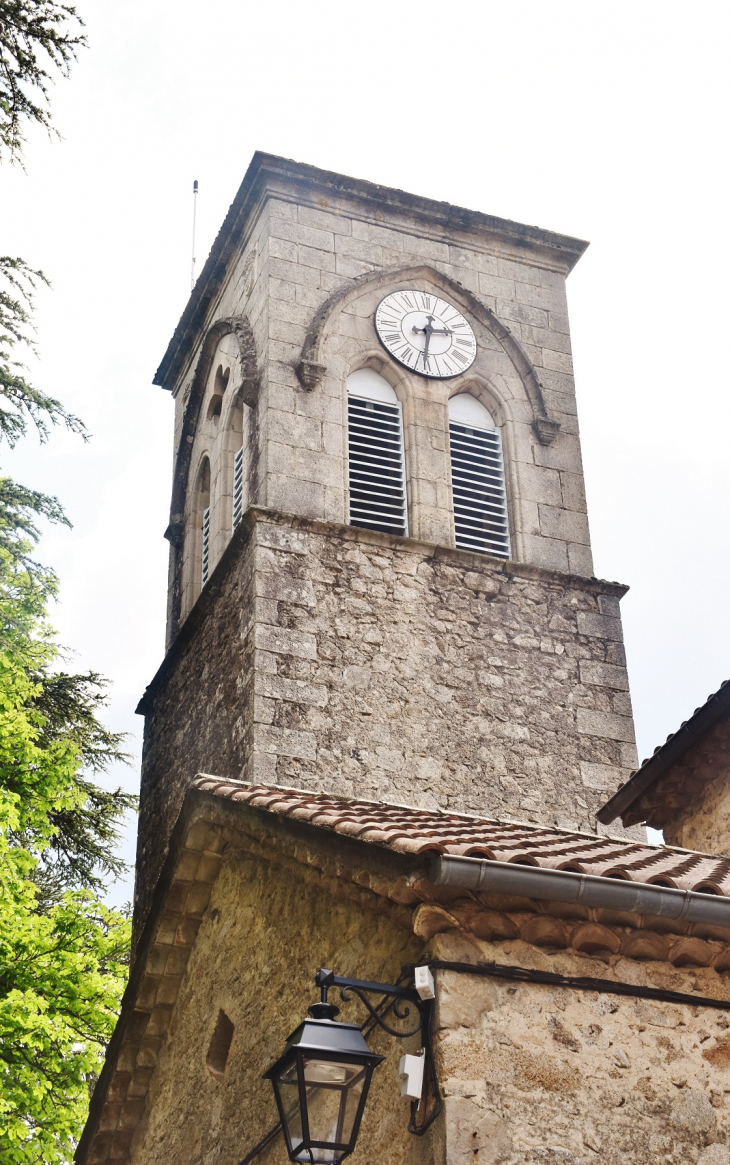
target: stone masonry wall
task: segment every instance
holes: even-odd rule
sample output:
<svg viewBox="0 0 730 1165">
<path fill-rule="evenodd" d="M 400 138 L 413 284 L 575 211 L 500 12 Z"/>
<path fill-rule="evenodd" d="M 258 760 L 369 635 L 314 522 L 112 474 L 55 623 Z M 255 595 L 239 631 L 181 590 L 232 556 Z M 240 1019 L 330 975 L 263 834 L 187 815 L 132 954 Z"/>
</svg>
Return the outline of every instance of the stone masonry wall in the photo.
<svg viewBox="0 0 730 1165">
<path fill-rule="evenodd" d="M 396 981 L 403 963 L 417 959 L 423 944 L 389 920 L 322 894 L 275 864 L 232 853 L 224 860 L 177 998 L 168 1034 L 153 1070 L 144 1114 L 137 1129 L 129 1157 L 132 1165 L 236 1165 L 278 1121 L 272 1086 L 260 1077 L 283 1050 L 286 1038 L 318 997 L 312 978 L 319 966 L 333 967 L 340 974 L 388 982 Z M 417 1049 L 417 1040 L 402 1044 L 377 1031 L 368 1040 L 373 1051 L 388 1057 L 375 1074 L 361 1132 L 362 1146 L 352 1158 L 352 1165 L 373 1160 L 405 1162 L 415 1143 L 421 1151 L 424 1144 L 407 1134 L 409 1102 L 401 1099 L 397 1071 L 400 1054 Z M 224 1078 L 215 1078 L 206 1067 L 207 1051 L 221 1008 L 235 1027 Z M 288 1161 L 281 1137 L 258 1160 L 259 1165 L 284 1165 Z M 362 1007 L 343 1004 L 342 1020 L 362 1023 Z"/>
<path fill-rule="evenodd" d="M 250 511 L 145 698 L 146 721 L 137 874 L 138 907 L 144 914 L 186 786 L 197 772 L 366 798 L 594 830 L 596 810 L 627 776 L 636 759 L 618 602 L 624 588 L 352 528 Z"/>
<path fill-rule="evenodd" d="M 396 1165 L 730 1165 L 730 1016 L 712 1009 L 436 970 L 437 998 L 434 1027 L 437 1071 L 445 1107 L 423 1141 L 407 1134 L 408 1104 L 401 1099 L 396 1070 L 401 1053 L 417 1050 L 417 1041 L 401 1043 L 376 1030 L 368 1038 L 372 1050 L 388 1057 L 376 1071 L 352 1165 L 383 1160 Z M 174 1003 L 168 1029 L 147 1067 L 149 1087 L 130 1152 L 131 1165 L 236 1165 L 277 1122 L 271 1085 L 261 1078 L 316 995 L 311 980 L 318 965 L 331 966 L 338 974 L 394 982 L 403 963 L 425 959 L 490 962 L 728 999 L 728 973 L 704 967 L 622 957 L 594 944 L 589 955 L 511 939 L 480 940 L 457 930 L 439 934 L 426 943 L 390 918 L 310 884 L 287 864 L 227 851 Z M 235 1027 L 223 1078 L 207 1071 L 206 1053 L 221 1009 Z M 260 1154 L 259 1165 L 285 1165 L 286 1155 L 280 1138 Z M 341 1018 L 351 1023 L 364 1017 L 357 1003 L 346 1005 Z"/>
<path fill-rule="evenodd" d="M 730 715 L 726 714 L 709 729 L 697 735 L 691 746 L 622 814 L 625 820 L 646 822 L 651 826 L 663 830 L 667 844 L 718 854 L 730 854 Z"/>
<path fill-rule="evenodd" d="M 184 422 L 205 338 L 217 321 L 242 316 L 250 323 L 259 368 L 253 460 L 257 467 L 249 503 L 324 521 L 347 522 L 346 375 L 355 368 L 376 365 L 403 402 L 411 534 L 444 545 L 454 544 L 449 479 L 447 398 L 453 392 L 473 391 L 496 416 L 503 439 L 513 557 L 547 568 L 591 575 L 592 566 L 576 409 L 565 286 L 567 273 L 585 244 L 454 209 L 444 220 L 443 206 L 408 197 L 348 180 L 347 192 L 337 176 L 279 161 L 266 179 L 266 189 L 239 224 L 226 252 L 225 266 L 201 320 L 185 339 L 186 351 L 174 381 L 176 462 L 189 457 Z M 382 296 L 408 285 L 428 290 L 454 301 L 470 319 L 478 339 L 478 359 L 466 375 L 441 383 L 411 374 L 386 355 L 375 334 L 373 315 Z M 216 564 L 226 542 L 231 468 L 228 462 L 211 495 L 212 565 Z M 312 322 L 329 302 L 318 358 L 325 372 L 308 392 L 296 374 Z M 170 640 L 191 608 L 198 585 L 181 582 L 190 547 L 172 546 L 170 590 L 185 589 L 180 613 L 171 609 Z M 553 444 L 542 444 L 533 429 L 537 414 L 524 384 L 527 366 L 552 423 L 560 427 Z M 193 447 L 189 475 L 190 489 L 206 446 L 204 409 Z M 194 541 L 189 502 L 171 520 L 186 523 L 186 541 Z M 519 344 L 524 367 L 515 363 L 514 345 Z"/>
<path fill-rule="evenodd" d="M 607 1165 L 730 1165 L 730 1022 L 727 1012 L 527 983 L 523 984 L 439 971 L 436 1025 L 439 1072 L 445 1099 L 439 1132 L 442 1149 L 433 1156 L 452 1165 Z M 690 967 L 679 969 L 660 963 L 639 963 L 610 956 L 605 960 L 540 950 L 520 942 L 486 943 L 453 934 L 437 936 L 425 956 L 458 961 L 494 961 L 576 976 L 607 978 L 658 988 L 728 999 L 727 976 Z"/>
</svg>

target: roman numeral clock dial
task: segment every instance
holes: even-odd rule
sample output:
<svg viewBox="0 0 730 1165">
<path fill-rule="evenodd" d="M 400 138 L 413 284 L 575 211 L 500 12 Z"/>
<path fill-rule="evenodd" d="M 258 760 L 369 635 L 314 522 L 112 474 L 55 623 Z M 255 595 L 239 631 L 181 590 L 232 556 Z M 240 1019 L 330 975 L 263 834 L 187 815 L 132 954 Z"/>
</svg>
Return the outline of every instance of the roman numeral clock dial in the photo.
<svg viewBox="0 0 730 1165">
<path fill-rule="evenodd" d="M 443 379 L 457 376 L 469 368 L 476 357 L 477 345 L 473 330 L 462 314 L 452 305 L 439 297 L 415 290 L 404 290 L 389 295 L 381 301 L 376 311 L 375 320 L 376 330 L 380 341 L 393 358 L 416 373 L 431 378 Z"/>
</svg>

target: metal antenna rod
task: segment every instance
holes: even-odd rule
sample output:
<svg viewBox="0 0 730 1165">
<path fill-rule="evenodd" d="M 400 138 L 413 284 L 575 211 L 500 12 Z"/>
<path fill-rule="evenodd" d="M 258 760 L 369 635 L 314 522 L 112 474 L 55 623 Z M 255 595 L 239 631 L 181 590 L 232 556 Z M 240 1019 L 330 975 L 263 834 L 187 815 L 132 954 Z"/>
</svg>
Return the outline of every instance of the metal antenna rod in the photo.
<svg viewBox="0 0 730 1165">
<path fill-rule="evenodd" d="M 191 292 L 195 283 L 195 267 L 196 263 L 195 252 L 196 222 L 197 201 L 198 189 L 198 180 L 196 179 L 193 184 L 193 215 L 192 238 L 192 252 L 191 275 Z"/>
</svg>

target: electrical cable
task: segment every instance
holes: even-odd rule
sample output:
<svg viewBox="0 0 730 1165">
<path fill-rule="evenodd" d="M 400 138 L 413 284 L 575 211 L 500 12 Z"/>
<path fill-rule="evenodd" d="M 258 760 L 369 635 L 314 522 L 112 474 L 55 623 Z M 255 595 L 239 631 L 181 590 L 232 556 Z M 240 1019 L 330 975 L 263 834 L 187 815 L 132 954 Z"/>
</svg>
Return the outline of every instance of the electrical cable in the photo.
<svg viewBox="0 0 730 1165">
<path fill-rule="evenodd" d="M 719 1010 L 730 1010 L 730 1001 L 632 984 L 605 979 L 567 976 L 555 973 L 491 962 L 468 963 L 439 960 L 426 960 L 423 964 L 433 970 L 441 970 L 556 986 L 647 999 L 678 1004 L 713 1008 Z"/>
</svg>

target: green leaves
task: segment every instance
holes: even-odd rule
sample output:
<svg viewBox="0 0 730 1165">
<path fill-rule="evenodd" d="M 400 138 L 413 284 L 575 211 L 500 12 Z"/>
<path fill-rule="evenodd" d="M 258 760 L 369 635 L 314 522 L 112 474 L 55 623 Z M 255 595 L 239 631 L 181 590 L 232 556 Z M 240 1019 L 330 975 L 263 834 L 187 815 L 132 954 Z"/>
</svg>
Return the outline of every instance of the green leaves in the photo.
<svg viewBox="0 0 730 1165">
<path fill-rule="evenodd" d="M 128 921 L 99 905 L 87 892 L 68 892 L 61 903 L 47 913 L 34 912 L 32 897 L 20 854 L 6 848 L 0 855 L 0 887 L 4 905 L 0 913 L 0 1159 L 4 1165 L 69 1162 L 88 1110 L 89 1081 L 98 1075 L 105 1045 L 113 1032 L 126 975 L 125 958 L 130 939 Z M 8 895 L 16 909 L 7 909 Z"/>
<path fill-rule="evenodd" d="M 104 907 L 93 895 L 103 888 L 103 875 L 120 873 L 124 866 L 115 853 L 120 816 L 135 804 L 131 795 L 99 789 L 86 774 L 99 771 L 122 757 L 120 735 L 109 732 L 96 717 L 104 698 L 104 682 L 94 674 L 75 676 L 52 671 L 58 648 L 45 620 L 44 601 L 23 586 L 22 569 L 6 554 L 0 557 L 0 1161 L 5 1165 L 43 1161 L 47 1165 L 70 1161 L 88 1109 L 89 1083 L 99 1074 L 105 1046 L 114 1028 L 125 980 L 130 935 L 128 919 Z"/>
<path fill-rule="evenodd" d="M 32 558 L 41 519 L 71 525 L 57 499 L 0 477 L 0 1162 L 4 1165 L 52 1165 L 70 1161 L 86 1117 L 90 1085 L 99 1074 L 105 1048 L 115 1024 L 126 976 L 130 936 L 128 919 L 97 902 L 106 877 L 119 875 L 126 868 L 116 853 L 120 823 L 136 799 L 120 790 L 106 790 L 89 779 L 123 758 L 121 736 L 106 729 L 97 717 L 105 702 L 105 681 L 93 672 L 76 676 L 57 670 L 59 650 L 47 619 L 47 605 L 58 589 L 55 574 Z M 0 160 L 20 161 L 28 121 L 52 131 L 47 97 L 53 75 L 66 76 L 79 46 L 86 44 L 75 7 L 50 0 L 0 0 Z M 32 308 L 37 287 L 49 284 L 44 274 L 19 258 L 0 256 L 0 441 L 12 446 L 33 426 L 42 442 L 58 423 L 86 438 L 85 426 L 58 401 L 32 385 L 16 350 L 35 354 Z"/>
<path fill-rule="evenodd" d="M 59 401 L 33 387 L 25 377 L 26 366 L 12 357 L 15 347 L 19 344 L 35 354 L 34 329 L 31 318 L 35 292 L 39 282 L 49 287 L 49 282 L 42 271 L 32 269 L 23 259 L 0 255 L 0 396 L 6 403 L 0 406 L 0 437 L 12 446 L 26 433 L 29 419 L 34 424 L 41 440 L 47 439 L 50 425 L 61 423 L 72 431 L 86 437 L 85 427 L 79 418 L 67 412 Z M 2 22 L 3 0 L 0 0 L 0 26 Z M 2 37 L 0 37 L 0 63 L 2 58 Z"/>
</svg>

